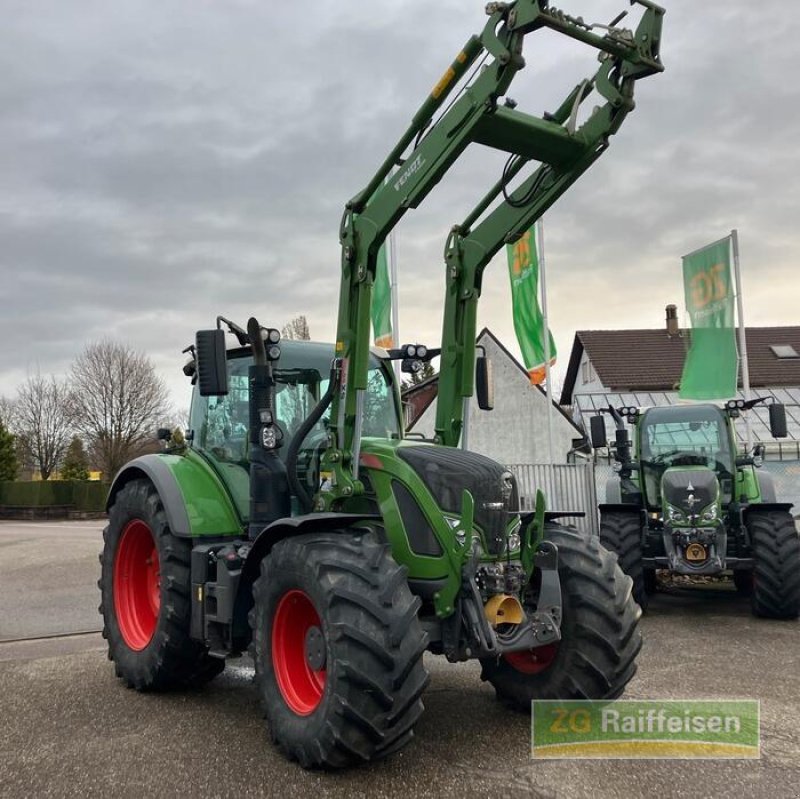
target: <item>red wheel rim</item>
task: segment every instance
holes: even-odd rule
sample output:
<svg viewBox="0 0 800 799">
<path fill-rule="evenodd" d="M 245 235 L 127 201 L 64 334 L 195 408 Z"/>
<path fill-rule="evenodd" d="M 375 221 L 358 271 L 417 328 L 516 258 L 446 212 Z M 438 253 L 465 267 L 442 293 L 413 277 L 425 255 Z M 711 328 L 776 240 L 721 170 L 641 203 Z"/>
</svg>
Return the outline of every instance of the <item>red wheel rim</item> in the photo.
<svg viewBox="0 0 800 799">
<path fill-rule="evenodd" d="M 515 652 L 504 655 L 505 660 L 515 669 L 520 672 L 526 674 L 537 674 L 546 670 L 551 666 L 557 655 L 559 650 L 559 643 L 553 643 L 525 652 Z"/>
<path fill-rule="evenodd" d="M 113 594 L 117 622 L 123 639 L 129 648 L 140 652 L 150 643 L 155 632 L 160 608 L 160 565 L 154 537 L 149 527 L 144 521 L 136 519 L 128 523 L 124 529 L 117 548 L 113 574 Z"/>
<path fill-rule="evenodd" d="M 312 628 L 322 629 L 321 620 L 310 598 L 302 590 L 294 589 L 285 593 L 279 602 L 274 617 L 272 631 L 272 660 L 278 686 L 285 701 L 292 711 L 301 716 L 310 715 L 321 702 L 326 681 L 326 667 L 314 670 L 309 663 L 306 653 L 306 636 Z"/>
</svg>

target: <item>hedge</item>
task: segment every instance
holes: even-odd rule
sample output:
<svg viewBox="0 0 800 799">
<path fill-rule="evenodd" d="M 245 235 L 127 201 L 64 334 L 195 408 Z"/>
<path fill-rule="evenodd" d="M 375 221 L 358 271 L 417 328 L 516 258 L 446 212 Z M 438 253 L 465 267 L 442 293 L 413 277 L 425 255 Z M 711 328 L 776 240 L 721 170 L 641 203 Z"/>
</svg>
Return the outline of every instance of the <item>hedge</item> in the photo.
<svg viewBox="0 0 800 799">
<path fill-rule="evenodd" d="M 72 506 L 75 510 L 91 512 L 104 510 L 109 486 L 105 483 L 92 481 L 65 481 L 49 480 L 47 481 L 0 481 L 0 506 L 46 507 L 51 506 Z"/>
</svg>

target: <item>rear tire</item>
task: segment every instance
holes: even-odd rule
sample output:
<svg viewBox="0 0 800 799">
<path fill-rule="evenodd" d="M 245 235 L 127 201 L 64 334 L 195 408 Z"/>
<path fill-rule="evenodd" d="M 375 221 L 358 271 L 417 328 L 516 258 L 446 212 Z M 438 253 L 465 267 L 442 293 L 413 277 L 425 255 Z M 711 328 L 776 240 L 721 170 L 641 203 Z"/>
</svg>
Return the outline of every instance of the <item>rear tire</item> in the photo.
<svg viewBox="0 0 800 799">
<path fill-rule="evenodd" d="M 620 696 L 636 671 L 635 659 L 641 647 L 641 637 L 637 626 L 642 613 L 632 597 L 632 582 L 619 568 L 615 558 L 594 539 L 586 538 L 573 528 L 548 523 L 544 537 L 558 547 L 558 571 L 561 584 L 563 616 L 560 643 L 532 650 L 526 664 L 523 652 L 482 661 L 482 678 L 494 685 L 498 698 L 528 713 L 533 699 L 610 699 Z"/>
<path fill-rule="evenodd" d="M 751 540 L 754 564 L 751 606 L 753 614 L 760 617 L 778 619 L 796 619 L 800 613 L 800 539 L 791 514 L 784 511 L 759 511 L 754 509 L 748 513 L 747 526 Z"/>
<path fill-rule="evenodd" d="M 389 546 L 379 542 L 372 532 L 344 531 L 299 536 L 278 542 L 261 564 L 261 576 L 254 584 L 254 607 L 250 615 L 257 688 L 272 737 L 284 754 L 304 767 L 340 768 L 386 756 L 408 744 L 424 707 L 420 697 L 429 680 L 422 658 L 428 642 L 417 617 L 420 601 L 410 593 L 405 570 L 392 559 Z"/>
<path fill-rule="evenodd" d="M 633 596 L 644 611 L 647 607 L 650 593 L 655 591 L 655 570 L 646 570 L 653 575 L 648 575 L 642 564 L 642 527 L 637 513 L 601 513 L 599 538 L 601 543 L 608 550 L 617 554 L 620 567 L 633 580 Z"/>
<path fill-rule="evenodd" d="M 210 680 L 224 669 L 225 661 L 208 656 L 206 647 L 190 638 L 190 541 L 173 536 L 167 523 L 163 504 L 154 486 L 147 479 L 129 481 L 118 493 L 109 511 L 109 522 L 104 531 L 104 547 L 100 556 L 101 577 L 98 583 L 101 593 L 100 611 L 104 620 L 103 636 L 108 642 L 108 658 L 114 661 L 116 674 L 130 687 L 143 691 L 198 686 Z"/>
</svg>

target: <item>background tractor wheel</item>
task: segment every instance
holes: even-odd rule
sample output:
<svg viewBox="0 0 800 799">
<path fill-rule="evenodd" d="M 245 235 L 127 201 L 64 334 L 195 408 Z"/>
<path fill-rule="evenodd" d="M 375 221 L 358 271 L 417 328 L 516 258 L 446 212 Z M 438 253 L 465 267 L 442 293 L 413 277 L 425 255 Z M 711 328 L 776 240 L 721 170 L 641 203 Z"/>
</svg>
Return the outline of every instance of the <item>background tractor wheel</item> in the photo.
<svg viewBox="0 0 800 799">
<path fill-rule="evenodd" d="M 633 580 L 633 596 L 644 611 L 647 607 L 649 595 L 655 590 L 655 570 L 648 576 L 642 565 L 642 530 L 638 515 L 634 513 L 621 513 L 607 512 L 601 514 L 599 535 L 601 544 L 608 550 L 617 554 L 620 567 Z"/>
<path fill-rule="evenodd" d="M 250 615 L 257 686 L 273 740 L 290 759 L 296 759 L 304 767 L 338 768 L 382 757 L 400 749 L 413 737 L 413 728 L 424 708 L 420 697 L 429 680 L 421 658 L 428 642 L 417 617 L 420 601 L 409 592 L 405 569 L 393 560 L 389 546 L 380 543 L 372 532 L 350 531 L 304 535 L 278 542 L 261 564 L 261 576 L 254 584 L 254 606 Z"/>
<path fill-rule="evenodd" d="M 529 653 L 516 653 L 482 661 L 482 678 L 492 683 L 499 698 L 528 713 L 532 699 L 598 699 L 619 697 L 636 671 L 635 659 L 641 646 L 641 637 L 637 625 L 642 612 L 632 598 L 630 578 L 623 574 L 614 557 L 594 539 L 586 538 L 575 529 L 549 523 L 545 528 L 545 539 L 557 545 L 563 608 L 560 642 L 533 650 Z"/>
<path fill-rule="evenodd" d="M 205 647 L 189 638 L 190 614 L 190 542 L 171 535 L 162 503 L 154 486 L 147 480 L 133 480 L 120 490 L 109 512 L 109 522 L 104 531 L 104 547 L 100 556 L 101 576 L 98 585 L 101 591 L 100 611 L 104 619 L 103 637 L 107 639 L 109 659 L 114 660 L 116 674 L 137 690 L 159 690 L 203 684 L 223 670 L 225 661 L 209 657 Z"/>
<path fill-rule="evenodd" d="M 752 612 L 757 616 L 778 619 L 796 619 L 800 612 L 800 539 L 791 514 L 784 511 L 760 511 L 753 509 L 748 513 L 747 526 L 751 540 L 754 564 L 751 603 Z"/>
</svg>

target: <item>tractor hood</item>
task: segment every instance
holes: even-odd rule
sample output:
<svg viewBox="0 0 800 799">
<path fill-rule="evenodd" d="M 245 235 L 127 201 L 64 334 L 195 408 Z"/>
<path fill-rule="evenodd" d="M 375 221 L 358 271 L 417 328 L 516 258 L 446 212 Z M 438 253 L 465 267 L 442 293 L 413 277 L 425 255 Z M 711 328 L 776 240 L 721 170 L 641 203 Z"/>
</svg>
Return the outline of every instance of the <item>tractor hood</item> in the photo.
<svg viewBox="0 0 800 799">
<path fill-rule="evenodd" d="M 418 474 L 441 509 L 451 513 L 461 513 L 463 489 L 469 490 L 475 501 L 475 522 L 482 528 L 489 553 L 496 555 L 501 554 L 505 546 L 509 515 L 519 511 L 519 502 L 517 484 L 513 474 L 504 466 L 480 454 L 450 447 L 421 445 L 398 448 L 398 455 Z"/>
<path fill-rule="evenodd" d="M 703 509 L 717 501 L 719 497 L 719 483 L 716 475 L 712 470 L 705 468 L 686 468 L 675 467 L 666 470 L 662 478 L 661 488 L 664 501 L 669 504 L 679 509 L 688 516 L 699 513 Z"/>
</svg>

